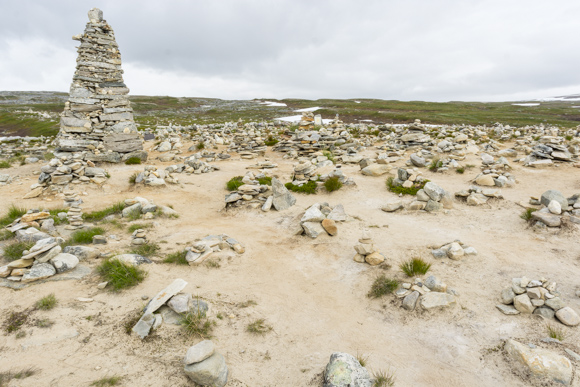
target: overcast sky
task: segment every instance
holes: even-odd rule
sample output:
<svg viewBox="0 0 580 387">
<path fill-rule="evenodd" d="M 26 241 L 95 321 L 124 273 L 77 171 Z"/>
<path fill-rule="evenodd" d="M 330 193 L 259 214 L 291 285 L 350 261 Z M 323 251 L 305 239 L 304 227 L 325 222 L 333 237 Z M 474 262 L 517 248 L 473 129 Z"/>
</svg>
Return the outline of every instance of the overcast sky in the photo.
<svg viewBox="0 0 580 387">
<path fill-rule="evenodd" d="M 521 100 L 580 93 L 580 0 L 360 0 L 356 1 L 326 0 L 207 0 L 203 1 L 169 0 L 74 0 L 0 0 L 0 90 L 43 90 L 68 91 L 76 65 L 76 42 L 70 37 L 84 31 L 89 8 L 99 7 L 115 32 L 122 56 L 125 81 L 133 95 L 161 95 L 234 99 L 273 98 L 373 98 L 407 100 L 446 101 L 452 100 L 493 101 Z"/>
</svg>

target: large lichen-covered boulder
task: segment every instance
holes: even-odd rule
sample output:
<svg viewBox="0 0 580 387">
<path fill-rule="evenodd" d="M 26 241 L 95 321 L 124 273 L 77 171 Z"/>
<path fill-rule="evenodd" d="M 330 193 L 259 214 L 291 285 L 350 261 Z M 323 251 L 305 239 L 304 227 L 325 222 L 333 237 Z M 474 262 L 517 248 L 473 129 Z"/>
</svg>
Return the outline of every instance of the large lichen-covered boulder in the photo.
<svg viewBox="0 0 580 387">
<path fill-rule="evenodd" d="M 349 354 L 345 353 L 335 352 L 331 356 L 325 370 L 324 382 L 323 387 L 371 387 L 372 385 L 369 373 L 358 361 L 356 358 Z"/>
</svg>

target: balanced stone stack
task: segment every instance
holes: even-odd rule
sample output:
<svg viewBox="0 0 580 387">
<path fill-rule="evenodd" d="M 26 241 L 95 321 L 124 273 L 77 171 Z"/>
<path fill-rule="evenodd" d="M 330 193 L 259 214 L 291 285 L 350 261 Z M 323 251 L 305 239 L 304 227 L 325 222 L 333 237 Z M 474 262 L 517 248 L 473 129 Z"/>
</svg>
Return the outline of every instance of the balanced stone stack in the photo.
<svg viewBox="0 0 580 387">
<path fill-rule="evenodd" d="M 308 181 L 316 178 L 317 165 L 312 163 L 309 159 L 299 159 L 299 163 L 294 167 L 293 180 L 293 184 L 300 186 L 308 182 Z"/>
<path fill-rule="evenodd" d="M 540 199 L 534 198 L 530 198 L 530 204 L 535 205 L 543 205 L 540 209 L 531 213 L 532 219 L 536 221 L 536 226 L 561 227 L 563 219 L 572 223 L 580 224 L 580 194 L 575 194 L 569 198 L 565 198 L 562 193 L 556 190 L 548 190 L 541 195 Z"/>
<path fill-rule="evenodd" d="M 359 243 L 354 246 L 356 253 L 353 259 L 356 262 L 363 263 L 365 262 L 373 266 L 379 265 L 385 261 L 385 257 L 375 246 L 373 241 L 368 233 L 369 232 L 364 232 L 362 237 L 358 241 Z"/>
<path fill-rule="evenodd" d="M 511 173 L 507 172 L 502 172 L 495 169 L 484 169 L 473 181 L 477 184 L 483 186 L 511 187 L 515 186 L 516 182 L 515 177 Z"/>
<path fill-rule="evenodd" d="M 72 205 L 69 209 L 67 213 L 67 217 L 68 225 L 64 228 L 71 230 L 80 229 L 84 227 L 83 220 L 82 216 L 83 214 L 81 207 L 77 205 Z"/>
<path fill-rule="evenodd" d="M 485 204 L 491 199 L 503 199 L 503 195 L 502 195 L 500 190 L 493 188 L 483 189 L 477 186 L 471 186 L 466 190 L 462 190 L 455 193 L 455 197 L 459 198 L 464 199 L 469 206 L 476 206 Z"/>
<path fill-rule="evenodd" d="M 299 124 L 299 130 L 309 131 L 314 129 L 314 114 L 311 112 L 303 112 L 301 120 Z"/>
<path fill-rule="evenodd" d="M 48 186 L 51 191 L 61 191 L 63 187 L 69 184 L 79 184 L 92 182 L 99 185 L 105 182 L 107 179 L 106 171 L 104 169 L 95 167 L 94 163 L 82 160 L 81 155 L 68 156 L 64 155 L 60 157 L 51 159 L 48 164 L 41 167 L 41 173 L 38 179 L 38 184 L 33 189 L 33 191 L 40 187 L 39 196 Z"/>
<path fill-rule="evenodd" d="M 143 140 L 137 131 L 128 97 L 129 90 L 122 79 L 121 57 L 112 28 L 103 18 L 102 10 L 94 8 L 89 11 L 89 20 L 83 33 L 72 38 L 79 41 L 77 65 L 71 86 L 69 99 L 61 116 L 60 130 L 56 142 L 56 152 L 81 152 L 85 160 L 112 162 L 118 162 L 132 156 L 143 157 Z"/>
<path fill-rule="evenodd" d="M 186 375 L 197 385 L 201 386 L 222 387 L 227 384 L 228 376 L 228 369 L 226 365 L 224 357 L 219 353 L 215 351 L 215 346 L 211 340 L 204 340 L 199 343 L 189 348 L 184 358 L 185 370 Z"/>
<path fill-rule="evenodd" d="M 333 207 L 325 202 L 323 203 L 316 203 L 314 204 L 306 210 L 300 221 L 301 228 L 297 230 L 297 234 L 304 234 L 314 239 L 322 234 L 327 235 L 334 236 L 338 233 L 337 222 L 343 222 L 347 220 L 347 216 L 342 205 L 338 204 Z"/>
<path fill-rule="evenodd" d="M 141 229 L 137 229 L 132 233 L 131 240 L 131 245 L 142 245 L 147 243 L 146 233 L 145 230 Z"/>
<path fill-rule="evenodd" d="M 65 207 L 71 207 L 78 206 L 83 203 L 82 199 L 79 194 L 73 191 L 66 191 L 62 194 L 64 194 L 64 201 Z"/>
<path fill-rule="evenodd" d="M 174 176 L 174 172 L 180 171 L 177 169 L 170 168 L 171 172 L 161 169 L 158 167 L 150 165 L 144 166 L 144 171 L 138 174 L 135 178 L 135 183 L 137 184 L 142 183 L 149 186 L 165 186 L 166 183 L 177 184 L 179 180 Z"/>
<path fill-rule="evenodd" d="M 421 278 L 415 278 L 412 283 L 403 282 L 400 287 L 395 293 L 396 297 L 403 300 L 402 307 L 407 310 L 411 311 L 415 309 L 418 301 L 423 310 L 432 310 L 446 308 L 456 305 L 457 299 L 457 292 L 449 287 L 435 276 L 430 276 L 423 281 Z"/>
<path fill-rule="evenodd" d="M 537 280 L 531 280 L 525 277 L 512 279 L 512 284 L 502 290 L 500 298 L 501 304 L 496 305 L 497 309 L 507 315 L 528 314 L 537 314 L 547 319 L 551 319 L 555 318 L 562 323 L 568 326 L 576 326 L 580 324 L 580 316 L 572 308 L 567 306 L 561 298 L 557 288 L 557 284 L 544 278 Z"/>
</svg>

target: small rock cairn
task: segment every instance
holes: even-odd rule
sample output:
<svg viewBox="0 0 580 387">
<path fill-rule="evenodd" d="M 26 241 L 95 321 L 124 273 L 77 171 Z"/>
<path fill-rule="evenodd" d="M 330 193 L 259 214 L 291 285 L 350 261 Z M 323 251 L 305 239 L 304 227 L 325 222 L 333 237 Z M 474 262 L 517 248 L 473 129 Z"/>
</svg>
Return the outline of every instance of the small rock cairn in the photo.
<svg viewBox="0 0 580 387">
<path fill-rule="evenodd" d="M 359 243 L 354 246 L 356 253 L 353 259 L 355 262 L 364 263 L 366 262 L 372 266 L 378 265 L 384 262 L 385 258 L 375 246 L 373 241 L 369 233 L 365 231 L 362 236 L 358 241 Z"/>
</svg>

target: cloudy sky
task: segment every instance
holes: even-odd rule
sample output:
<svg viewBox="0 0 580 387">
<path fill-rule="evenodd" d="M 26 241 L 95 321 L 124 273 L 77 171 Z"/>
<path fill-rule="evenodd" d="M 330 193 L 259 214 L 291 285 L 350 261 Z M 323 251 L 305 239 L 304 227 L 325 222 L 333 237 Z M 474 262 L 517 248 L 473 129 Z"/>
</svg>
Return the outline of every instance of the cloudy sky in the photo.
<svg viewBox="0 0 580 387">
<path fill-rule="evenodd" d="M 114 30 L 122 55 L 125 81 L 133 94 L 243 99 L 262 98 L 370 98 L 437 101 L 461 100 L 482 101 L 521 100 L 580 93 L 580 1 L 576 0 L 281 0 L 121 0 L 0 0 L 0 90 L 43 90 L 68 91 L 76 63 L 76 44 L 70 37 L 84 31 L 89 8 L 99 7 Z"/>
</svg>

